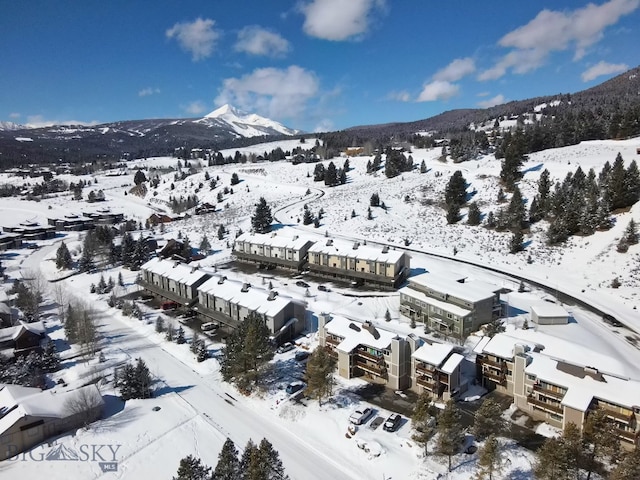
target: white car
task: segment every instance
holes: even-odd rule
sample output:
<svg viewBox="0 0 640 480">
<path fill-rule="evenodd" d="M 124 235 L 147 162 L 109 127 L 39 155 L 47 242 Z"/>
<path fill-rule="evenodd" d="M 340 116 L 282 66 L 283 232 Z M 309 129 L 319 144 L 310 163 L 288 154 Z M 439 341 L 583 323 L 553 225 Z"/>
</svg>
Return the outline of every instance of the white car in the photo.
<svg viewBox="0 0 640 480">
<path fill-rule="evenodd" d="M 285 343 L 276 349 L 276 353 L 281 354 L 289 351 L 294 349 L 295 347 L 291 342 L 287 342 Z"/>
<path fill-rule="evenodd" d="M 352 424 L 359 425 L 366 423 L 368 419 L 372 416 L 373 410 L 368 407 L 360 408 L 354 411 L 349 418 L 349 420 Z"/>
</svg>

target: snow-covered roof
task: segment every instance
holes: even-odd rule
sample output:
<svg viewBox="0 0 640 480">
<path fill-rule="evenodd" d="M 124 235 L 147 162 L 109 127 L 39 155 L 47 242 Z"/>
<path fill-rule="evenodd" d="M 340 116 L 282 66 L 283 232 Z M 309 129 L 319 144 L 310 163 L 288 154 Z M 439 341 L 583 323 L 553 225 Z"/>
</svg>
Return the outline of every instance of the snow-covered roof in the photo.
<svg viewBox="0 0 640 480">
<path fill-rule="evenodd" d="M 538 317 L 568 317 L 568 312 L 561 306 L 554 303 L 544 301 L 531 305 L 531 311 L 536 313 Z"/>
<path fill-rule="evenodd" d="M 5 384 L 0 384 L 0 433 L 4 432 L 10 428 L 16 421 L 25 416 L 63 418 L 72 414 L 68 409 L 68 400 L 77 396 L 80 391 L 85 391 L 94 396 L 103 404 L 103 400 L 96 385 L 92 384 L 73 391 L 58 392 L 54 389 L 42 391 L 38 388 L 27 387 Z"/>
<path fill-rule="evenodd" d="M 447 360 L 444 365 L 440 369 L 441 371 L 449 375 L 453 373 L 460 364 L 464 358 L 464 356 L 458 353 L 453 353 Z"/>
<path fill-rule="evenodd" d="M 412 357 L 420 361 L 439 367 L 451 353 L 455 347 L 451 344 L 435 343 L 430 344 L 428 343 L 423 343 L 412 355 Z"/>
<path fill-rule="evenodd" d="M 18 325 L 13 325 L 15 326 L 0 329 L 0 343 L 5 342 L 9 340 L 14 340 L 24 331 L 28 331 L 33 333 L 37 335 L 42 335 L 46 333 L 46 329 L 42 321 L 35 322 L 29 323 L 21 321 Z"/>
<path fill-rule="evenodd" d="M 496 334 L 483 349 L 483 353 L 495 355 L 505 359 L 512 358 L 515 345 L 525 345 L 529 347 L 529 352 L 539 352 L 549 358 L 567 362 L 577 366 L 594 368 L 603 373 L 614 376 L 628 377 L 628 370 L 622 362 L 610 356 L 598 352 L 587 346 L 550 335 L 543 332 L 531 329 L 525 330 L 508 326 L 506 332 Z"/>
<path fill-rule="evenodd" d="M 450 303 L 428 296 L 422 292 L 413 289 L 409 287 L 404 287 L 399 290 L 399 294 L 404 294 L 418 300 L 442 309 L 459 317 L 464 317 L 472 313 L 471 311 Z"/>
<path fill-rule="evenodd" d="M 563 405 L 585 412 L 594 397 L 612 403 L 629 407 L 640 405 L 640 382 L 603 374 L 597 374 L 598 380 L 587 374 L 581 374 L 575 375 L 560 367 L 561 362 L 539 353 L 533 353 L 531 363 L 525 368 L 525 372 L 545 381 L 568 388 L 562 401 Z"/>
<path fill-rule="evenodd" d="M 394 264 L 400 260 L 405 253 L 401 250 L 387 249 L 385 252 L 382 247 L 376 247 L 368 245 L 359 244 L 354 250 L 354 243 L 331 238 L 330 241 L 317 242 L 308 249 L 310 253 L 333 255 L 362 260 L 367 261 L 374 261 Z"/>
<path fill-rule="evenodd" d="M 385 349 L 389 348 L 392 339 L 396 338 L 397 334 L 376 327 L 372 325 L 368 328 L 363 323 L 351 320 L 344 317 L 332 315 L 331 320 L 324 326 L 327 332 L 344 339 L 337 347 L 338 350 L 349 353 L 359 345 L 367 346 L 378 349 Z"/>
<path fill-rule="evenodd" d="M 300 237 L 294 232 L 285 232 L 277 231 L 269 234 L 249 233 L 244 233 L 237 237 L 235 241 L 238 242 L 248 242 L 254 244 L 295 250 L 299 250 L 303 248 L 314 241 L 307 238 Z"/>
<path fill-rule="evenodd" d="M 482 354 L 484 351 L 484 349 L 488 343 L 491 339 L 491 337 L 486 336 L 482 337 L 481 337 L 474 347 L 473 352 L 477 354 Z"/>
<path fill-rule="evenodd" d="M 215 275 L 200 286 L 197 290 L 229 302 L 237 304 L 250 310 L 271 317 L 275 316 L 283 310 L 292 302 L 302 303 L 291 297 L 279 294 L 270 296 L 271 291 L 264 288 L 253 286 L 249 286 L 241 281 L 227 278 L 219 275 Z"/>
<path fill-rule="evenodd" d="M 209 274 L 201 270 L 196 266 L 191 266 L 175 261 L 155 257 L 142 265 L 142 269 L 185 285 L 189 286 L 194 284 L 204 277 L 209 277 Z"/>
<path fill-rule="evenodd" d="M 409 284 L 415 285 L 453 296 L 460 299 L 474 303 L 493 297 L 500 287 L 485 282 L 473 281 L 466 281 L 462 283 L 430 273 L 425 273 L 409 278 Z"/>
</svg>

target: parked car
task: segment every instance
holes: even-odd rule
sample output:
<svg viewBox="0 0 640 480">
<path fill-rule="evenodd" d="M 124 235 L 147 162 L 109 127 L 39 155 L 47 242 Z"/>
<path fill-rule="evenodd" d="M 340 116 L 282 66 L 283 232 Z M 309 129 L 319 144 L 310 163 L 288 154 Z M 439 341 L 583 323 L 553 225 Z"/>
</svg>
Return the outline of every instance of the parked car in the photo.
<svg viewBox="0 0 640 480">
<path fill-rule="evenodd" d="M 368 407 L 360 408 L 354 411 L 349 418 L 350 422 L 356 425 L 361 425 L 367 422 L 367 421 L 373 414 L 373 410 Z"/>
<path fill-rule="evenodd" d="M 173 310 L 177 309 L 179 305 L 177 302 L 173 301 L 164 301 L 166 302 L 162 302 L 161 307 L 162 310 Z"/>
<path fill-rule="evenodd" d="M 285 343 L 276 349 L 276 353 L 281 354 L 289 351 L 294 349 L 295 347 L 291 342 L 287 342 Z"/>
<path fill-rule="evenodd" d="M 290 395 L 291 395 L 303 389 L 305 386 L 304 382 L 300 381 L 296 381 L 298 382 L 293 382 L 287 385 L 285 389 L 286 393 Z"/>
<path fill-rule="evenodd" d="M 318 288 L 319 291 L 328 292 L 330 291 L 329 288 L 323 285 L 319 285 Z"/>
<path fill-rule="evenodd" d="M 215 330 L 219 328 L 219 324 L 216 322 L 208 322 L 201 325 L 201 329 L 203 332 Z"/>
<path fill-rule="evenodd" d="M 383 429 L 386 431 L 391 432 L 395 431 L 399 426 L 401 422 L 402 418 L 401 415 L 400 415 L 396 413 L 392 413 L 386 420 L 383 425 Z"/>
<path fill-rule="evenodd" d="M 296 352 L 295 355 L 294 359 L 297 361 L 301 362 L 305 360 L 309 357 L 310 353 L 308 351 L 300 350 Z"/>
<path fill-rule="evenodd" d="M 296 286 L 304 288 L 309 288 L 310 286 L 309 284 L 301 280 L 297 281 L 296 282 Z"/>
</svg>

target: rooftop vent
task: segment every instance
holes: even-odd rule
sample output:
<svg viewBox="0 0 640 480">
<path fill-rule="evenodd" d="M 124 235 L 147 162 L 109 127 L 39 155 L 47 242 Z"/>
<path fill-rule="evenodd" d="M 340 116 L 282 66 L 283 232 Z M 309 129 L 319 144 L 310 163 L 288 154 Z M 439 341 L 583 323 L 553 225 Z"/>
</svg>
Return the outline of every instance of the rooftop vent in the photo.
<svg viewBox="0 0 640 480">
<path fill-rule="evenodd" d="M 298 235 L 294 235 L 293 238 L 294 242 L 296 240 L 298 240 L 299 236 Z"/>
<path fill-rule="evenodd" d="M 357 248 L 361 245 L 360 244 L 359 242 L 354 242 L 353 247 L 352 246 L 353 250 L 359 249 Z"/>
<path fill-rule="evenodd" d="M 326 246 L 332 246 L 333 244 L 333 240 L 331 239 L 327 239 L 326 244 Z"/>
<path fill-rule="evenodd" d="M 386 244 L 384 247 L 383 245 L 382 252 L 383 253 L 387 253 L 389 252 L 389 248 Z"/>
<path fill-rule="evenodd" d="M 349 328 L 357 332 L 360 332 L 361 330 L 361 328 L 354 323 L 350 323 L 349 326 Z"/>
<path fill-rule="evenodd" d="M 278 292 L 273 290 L 269 292 L 267 299 L 268 301 L 272 301 L 275 300 L 278 294 Z"/>
<path fill-rule="evenodd" d="M 220 277 L 217 283 L 219 284 L 223 284 L 224 282 L 227 278 L 226 276 L 221 276 L 223 277 Z"/>
<path fill-rule="evenodd" d="M 248 292 L 251 285 L 248 283 L 243 283 L 241 290 L 241 292 Z"/>
</svg>

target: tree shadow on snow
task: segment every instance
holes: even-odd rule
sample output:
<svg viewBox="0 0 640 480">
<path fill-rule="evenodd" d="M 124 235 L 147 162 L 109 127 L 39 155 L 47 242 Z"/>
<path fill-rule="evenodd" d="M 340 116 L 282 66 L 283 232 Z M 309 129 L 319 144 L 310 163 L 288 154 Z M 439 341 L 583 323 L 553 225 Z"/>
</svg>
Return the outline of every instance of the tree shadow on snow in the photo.
<svg viewBox="0 0 640 480">
<path fill-rule="evenodd" d="M 154 396 L 157 397 L 170 393 L 175 393 L 179 394 L 189 389 L 193 388 L 193 385 L 189 385 L 176 387 L 172 387 L 165 385 L 154 391 Z"/>
</svg>

